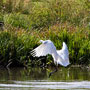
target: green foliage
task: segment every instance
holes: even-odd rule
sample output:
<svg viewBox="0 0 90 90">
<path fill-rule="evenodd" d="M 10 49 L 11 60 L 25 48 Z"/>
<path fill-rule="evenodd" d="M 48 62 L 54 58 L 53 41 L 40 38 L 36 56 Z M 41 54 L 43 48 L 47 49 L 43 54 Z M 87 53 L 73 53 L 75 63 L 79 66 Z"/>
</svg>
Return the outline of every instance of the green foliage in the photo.
<svg viewBox="0 0 90 90">
<path fill-rule="evenodd" d="M 27 34 L 24 34 L 18 37 L 19 36 L 14 33 L 4 32 L 0 32 L 0 64 L 6 66 L 11 62 L 11 63 L 15 65 L 15 63 L 17 67 L 17 64 L 24 65 L 28 62 L 29 62 L 30 56 L 30 51 L 33 47 L 33 46 L 37 45 L 37 43 L 36 45 L 37 41 L 34 37 L 29 35 L 30 34 L 25 35 Z"/>
<path fill-rule="evenodd" d="M 30 29 L 30 21 L 28 16 L 26 15 L 25 15 L 18 13 L 13 13 L 15 14 L 11 13 L 13 14 L 8 14 L 4 16 L 4 19 L 5 23 L 10 24 L 13 26 L 21 28 Z"/>
<path fill-rule="evenodd" d="M 27 65 L 26 64 L 31 62 L 31 58 L 30 51 L 39 44 L 36 42 L 39 41 L 39 38 L 45 39 L 51 39 L 54 43 L 57 49 L 61 49 L 63 40 L 68 46 L 70 54 L 70 60 L 72 64 L 89 64 L 90 62 L 90 18 L 90 1 L 88 0 L 45 0 L 4 0 L 3 4 L 0 13 L 0 21 L 4 21 L 7 32 L 0 32 L 0 63 L 4 65 L 5 66 L 9 64 L 10 62 L 14 63 L 15 62 L 19 63 L 23 65 Z M 22 28 L 26 30 L 29 30 L 29 32 L 22 32 L 20 35 L 18 34 Z M 10 28 L 6 26 L 10 26 L 12 27 L 11 31 L 13 32 L 10 32 Z M 47 57 L 50 59 L 47 61 L 51 61 L 52 58 L 51 57 Z M 15 31 L 14 28 L 14 27 L 16 27 Z"/>
<path fill-rule="evenodd" d="M 21 34 L 21 31 L 16 33 L 16 31 L 9 32 L 3 31 L 5 32 L 0 32 L 0 64 L 5 65 L 3 66 L 7 66 L 10 62 L 15 65 L 15 64 L 18 65 L 16 64 L 25 65 L 23 66 L 27 65 L 31 65 L 32 61 L 31 60 L 35 60 L 37 58 L 32 58 L 31 54 L 30 56 L 30 51 L 37 46 L 38 46 L 39 37 L 38 39 L 37 36 L 33 34 L 30 34 L 30 32 L 22 32 Z M 47 34 L 49 33 L 49 36 L 45 38 L 42 39 L 48 39 L 52 40 L 58 50 L 62 48 L 62 43 L 65 42 L 66 42 L 67 46 L 68 46 L 70 59 L 71 64 L 89 64 L 90 62 L 90 37 L 87 37 L 87 36 L 82 28 L 80 32 L 79 33 L 77 29 L 77 31 L 72 33 L 68 32 L 69 31 L 65 29 L 60 31 L 57 33 L 51 31 L 53 30 L 49 30 Z M 51 56 L 50 56 L 48 56 L 47 64 L 49 63 L 50 65 L 52 58 Z M 34 61 L 33 61 L 36 65 L 37 63 Z M 37 32 L 38 35 L 41 33 Z M 38 62 L 39 64 L 41 63 L 39 62 Z M 32 36 L 33 35 L 35 36 Z"/>
<path fill-rule="evenodd" d="M 63 30 L 61 31 L 57 34 L 56 34 L 53 32 L 50 33 L 50 38 L 54 43 L 57 48 L 57 49 L 61 49 L 62 45 L 62 42 L 66 42 L 67 45 L 69 50 L 70 62 L 73 64 L 89 64 L 90 62 L 90 55 L 89 57 L 90 53 L 90 41 L 89 37 L 86 36 L 83 30 L 82 29 L 79 33 L 79 31 L 72 33 L 68 32 L 67 30 Z"/>
<path fill-rule="evenodd" d="M 37 29 L 41 29 L 45 27 L 49 27 L 50 23 L 51 25 L 52 17 L 50 15 L 50 10 L 46 8 L 43 8 L 43 10 L 40 6 L 40 8 L 33 10 L 32 14 L 31 15 L 31 21 L 32 25 L 31 23 L 32 28 Z M 37 8 L 36 6 L 35 8 Z"/>
<path fill-rule="evenodd" d="M 3 16 L 1 12 L 0 15 L 0 21 L 3 21 Z"/>
<path fill-rule="evenodd" d="M 36 0 L 29 1 L 23 0 L 25 1 L 18 0 L 20 1 L 14 0 L 16 1 L 8 0 L 9 1 L 5 2 L 5 6 L 4 10 L 5 16 L 5 21 L 7 21 L 6 23 L 8 23 L 16 27 L 18 26 L 19 27 L 25 28 L 25 29 L 29 27 L 31 29 L 36 29 L 40 30 L 40 29 L 42 30 L 44 28 L 48 28 L 52 25 L 59 23 L 69 23 L 75 26 L 87 26 L 90 21 L 90 17 L 89 12 L 90 6 L 89 8 L 90 1 L 88 0 L 71 0 L 73 1 L 69 0 L 45 0 L 47 1 L 40 0 L 36 1 Z M 8 14 L 5 13 L 12 13 L 10 14 L 6 15 Z M 8 17 L 8 20 L 7 19 Z"/>
</svg>

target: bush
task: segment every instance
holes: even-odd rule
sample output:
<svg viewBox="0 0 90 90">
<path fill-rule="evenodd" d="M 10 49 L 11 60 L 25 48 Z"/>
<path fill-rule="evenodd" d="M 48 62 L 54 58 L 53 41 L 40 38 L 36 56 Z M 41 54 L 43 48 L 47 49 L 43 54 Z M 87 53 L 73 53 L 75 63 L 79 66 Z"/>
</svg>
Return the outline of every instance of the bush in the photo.
<svg viewBox="0 0 90 90">
<path fill-rule="evenodd" d="M 57 49 L 61 49 L 62 45 L 62 42 L 65 41 L 68 46 L 70 54 L 70 60 L 72 64 L 89 64 L 90 62 L 90 40 L 90 14 L 89 16 L 90 9 L 90 5 L 89 0 L 44 0 L 46 1 L 41 0 L 35 1 L 37 0 L 22 0 L 24 1 L 20 0 L 17 3 L 17 0 L 11 1 L 13 0 L 7 0 L 9 1 L 4 1 L 4 5 L 2 6 L 5 6 L 3 13 L 0 14 L 0 21 L 4 21 L 5 23 L 6 28 L 8 31 L 6 32 L 0 32 L 0 55 L 1 61 L 0 63 L 3 63 L 5 66 L 9 64 L 9 61 L 14 62 L 14 61 L 17 62 L 21 63 L 24 65 L 30 62 L 30 56 L 31 58 L 29 51 L 33 48 L 38 45 L 37 40 L 42 39 L 41 38 L 45 40 L 47 39 L 51 39 L 54 43 L 57 48 Z M 22 32 L 22 28 L 26 29 L 30 29 L 29 32 Z M 11 25 L 12 28 L 9 32 L 9 27 Z M 49 58 L 49 62 L 50 60 L 52 58 Z M 14 28 L 14 27 L 18 27 L 15 29 Z M 20 34 L 15 34 L 15 33 L 19 33 Z M 17 29 L 18 28 L 19 26 L 19 29 Z"/>
<path fill-rule="evenodd" d="M 23 2 L 20 0 L 18 3 L 17 0 L 13 1 L 9 0 L 11 2 L 6 2 L 6 7 L 10 7 L 8 9 L 9 10 L 11 14 L 5 15 L 5 21 L 7 21 L 7 23 L 12 25 L 16 27 L 21 27 L 27 29 L 27 28 L 32 29 L 36 29 L 40 30 L 40 29 L 42 30 L 44 28 L 49 28 L 49 27 L 58 23 L 62 24 L 63 23 L 68 23 L 75 26 L 76 28 L 76 26 L 83 27 L 87 26 L 90 21 L 89 12 L 90 7 L 89 6 L 89 1 L 87 0 L 86 1 L 80 0 L 56 0 L 58 1 L 54 0 L 50 0 L 42 1 L 44 0 L 38 1 L 28 1 L 28 3 L 24 0 Z M 7 10 L 5 11 L 9 12 Z M 11 3 L 13 4 L 10 4 Z"/>
<path fill-rule="evenodd" d="M 41 8 L 38 9 L 33 11 L 32 15 L 31 16 L 31 20 L 32 24 L 31 25 L 33 29 L 41 29 L 47 27 L 48 28 L 51 23 L 52 19 L 49 12 L 51 12 L 47 9 L 39 9 Z"/>
<path fill-rule="evenodd" d="M 24 65 L 22 66 L 31 65 L 32 63 L 32 59 L 33 61 L 36 65 L 39 65 L 35 62 L 36 58 L 31 57 L 30 51 L 35 48 L 35 47 L 39 45 L 38 41 L 40 40 L 38 39 L 42 39 L 41 38 L 45 40 L 48 39 L 52 40 L 58 50 L 62 48 L 62 43 L 65 42 L 66 42 L 67 46 L 68 46 L 70 59 L 71 64 L 89 64 L 90 62 L 90 55 L 89 57 L 90 51 L 90 40 L 89 42 L 90 36 L 89 38 L 90 34 L 89 32 L 87 37 L 87 33 L 85 33 L 85 30 L 81 29 L 79 32 L 78 30 L 72 33 L 65 29 L 63 30 L 59 30 L 59 28 L 56 34 L 54 29 L 54 31 L 52 30 L 47 31 L 46 34 L 49 36 L 45 37 L 42 37 L 41 33 L 37 32 L 36 31 L 36 35 L 35 32 L 30 34 L 30 32 L 24 32 L 26 31 L 22 32 L 17 30 L 17 31 L 8 32 L 6 31 L 0 32 L 0 65 L 4 65 L 5 66 L 9 65 L 9 63 L 12 63 L 11 66 Z M 48 61 L 46 61 L 51 63 L 52 58 L 50 57 L 52 56 L 48 56 Z M 36 37 L 40 36 L 39 37 L 39 38 Z M 39 62 L 38 62 L 39 64 L 41 63 Z M 79 27 L 78 29 L 80 29 Z M 32 36 L 33 35 L 35 36 Z"/>
<path fill-rule="evenodd" d="M 12 26 L 21 28 L 30 29 L 31 25 L 30 27 L 30 20 L 28 16 L 23 14 L 17 13 L 11 13 L 13 14 L 8 14 L 4 16 L 4 20 L 6 24 L 11 24 Z"/>
<path fill-rule="evenodd" d="M 10 65 L 19 66 L 17 65 L 22 65 L 22 66 L 26 65 L 27 61 L 28 63 L 30 58 L 30 50 L 36 45 L 37 41 L 37 39 L 32 36 L 28 35 L 30 34 L 25 35 L 27 34 L 22 34 L 22 35 L 18 37 L 19 36 L 14 33 L 4 32 L 0 32 L 0 65 L 6 66 L 10 64 L 8 63 L 13 63 Z"/>
<path fill-rule="evenodd" d="M 54 43 L 57 48 L 57 49 L 61 49 L 62 45 L 62 42 L 66 42 L 67 45 L 69 50 L 70 62 L 73 64 L 89 64 L 90 62 L 90 55 L 89 57 L 90 51 L 90 46 L 89 48 L 90 44 L 89 38 L 86 34 L 85 36 L 85 33 L 83 29 L 79 30 L 81 31 L 77 30 L 78 31 L 71 33 L 67 31 L 69 30 L 62 30 L 58 32 L 60 33 L 55 34 L 55 32 L 51 32 L 50 35 L 50 37 L 49 37 Z"/>
<path fill-rule="evenodd" d="M 0 21 L 3 21 L 3 15 L 4 14 L 0 13 Z"/>
</svg>

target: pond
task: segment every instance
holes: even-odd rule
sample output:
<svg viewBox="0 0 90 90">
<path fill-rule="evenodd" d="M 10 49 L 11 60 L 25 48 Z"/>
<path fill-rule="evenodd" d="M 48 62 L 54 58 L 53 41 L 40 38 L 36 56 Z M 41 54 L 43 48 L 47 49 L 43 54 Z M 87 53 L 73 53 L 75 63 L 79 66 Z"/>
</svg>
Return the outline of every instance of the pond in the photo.
<svg viewBox="0 0 90 90">
<path fill-rule="evenodd" d="M 66 68 L 62 67 L 59 68 L 58 72 L 56 72 L 49 78 L 48 76 L 50 72 L 54 70 L 54 68 L 47 68 L 41 69 L 43 68 L 39 68 L 35 67 L 37 68 L 27 68 L 29 69 L 21 68 L 9 68 L 11 69 L 0 68 L 0 90 L 53 90 L 51 89 L 57 90 L 55 89 L 64 90 L 85 90 L 90 89 L 90 72 L 89 68 L 73 67 Z"/>
</svg>

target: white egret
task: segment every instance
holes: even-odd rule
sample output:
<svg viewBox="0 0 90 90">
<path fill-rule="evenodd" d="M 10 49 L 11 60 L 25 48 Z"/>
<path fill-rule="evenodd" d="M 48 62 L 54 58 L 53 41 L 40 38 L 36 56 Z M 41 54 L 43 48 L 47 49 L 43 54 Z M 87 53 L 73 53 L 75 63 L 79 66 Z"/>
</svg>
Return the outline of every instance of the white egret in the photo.
<svg viewBox="0 0 90 90">
<path fill-rule="evenodd" d="M 42 44 L 33 50 L 32 49 L 31 54 L 34 58 L 35 57 L 45 56 L 49 54 L 52 55 L 55 65 L 58 66 L 58 64 L 59 64 L 65 67 L 69 65 L 70 64 L 69 59 L 69 54 L 67 46 L 65 43 L 66 42 L 63 42 L 63 46 L 61 50 L 56 50 L 56 48 L 51 40 L 44 40 L 46 41 L 41 40 L 40 41 Z M 51 76 L 52 72 L 53 73 L 52 71 L 49 76 Z M 57 69 L 54 71 L 54 72 L 57 71 Z"/>
</svg>

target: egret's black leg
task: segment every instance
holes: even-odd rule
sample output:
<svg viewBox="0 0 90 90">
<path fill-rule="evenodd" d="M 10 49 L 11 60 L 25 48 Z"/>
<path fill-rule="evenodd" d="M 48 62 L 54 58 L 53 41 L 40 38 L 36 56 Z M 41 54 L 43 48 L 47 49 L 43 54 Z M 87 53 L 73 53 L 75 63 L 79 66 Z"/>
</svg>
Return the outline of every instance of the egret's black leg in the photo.
<svg viewBox="0 0 90 90">
<path fill-rule="evenodd" d="M 58 71 L 58 67 L 56 66 L 55 70 L 51 72 L 50 71 L 49 77 L 54 73 Z"/>
</svg>

